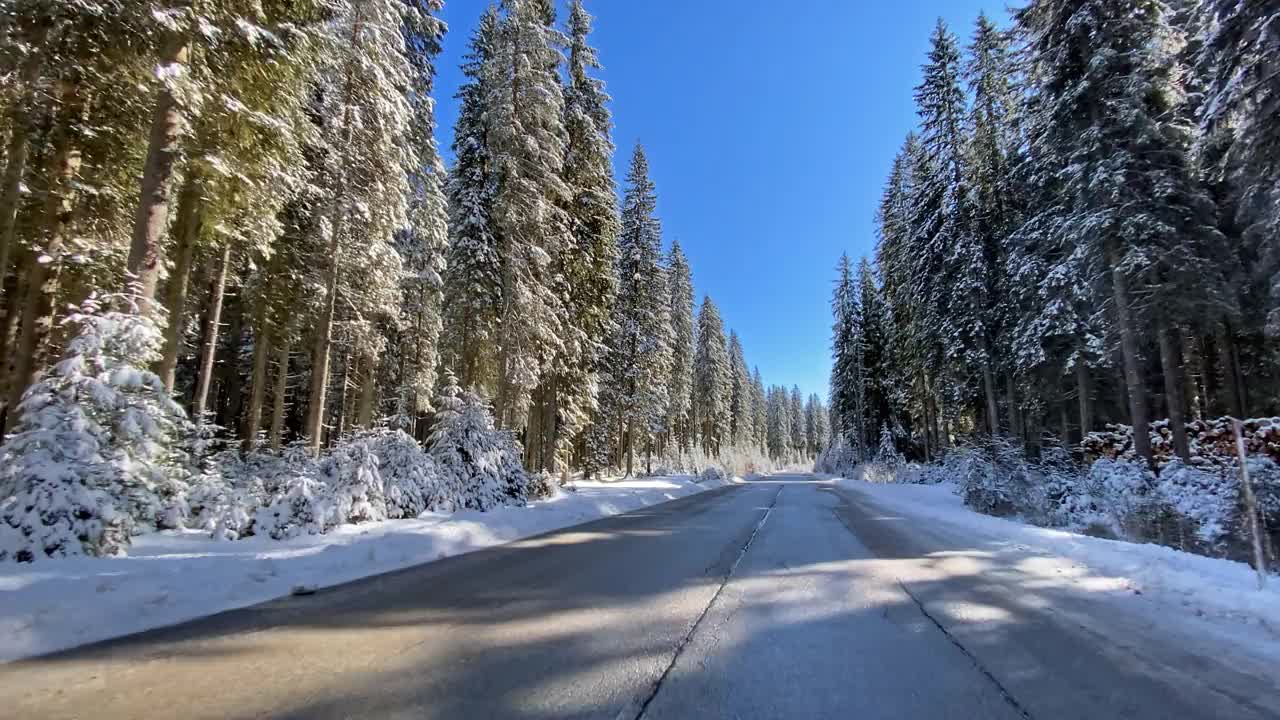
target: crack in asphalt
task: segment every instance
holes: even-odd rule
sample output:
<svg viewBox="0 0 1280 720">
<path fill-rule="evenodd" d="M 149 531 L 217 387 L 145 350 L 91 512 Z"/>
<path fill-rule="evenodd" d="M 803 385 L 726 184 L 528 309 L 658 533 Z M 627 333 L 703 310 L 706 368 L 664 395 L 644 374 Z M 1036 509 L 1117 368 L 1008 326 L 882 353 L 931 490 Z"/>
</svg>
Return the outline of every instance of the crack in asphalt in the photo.
<svg viewBox="0 0 1280 720">
<path fill-rule="evenodd" d="M 900 578 L 896 582 L 924 617 L 941 632 L 946 639 L 971 661 L 977 670 L 990 681 L 1010 707 L 1026 720 L 1035 720 L 1029 712 L 977 657 L 970 651 L 936 618 L 926 609 L 923 603 L 907 586 Z M 856 538 L 858 534 L 847 519 L 833 507 L 831 511 L 834 517 Z M 840 493 L 830 490 L 843 503 L 848 501 Z M 883 612 L 887 618 L 888 609 Z"/>
<path fill-rule="evenodd" d="M 714 593 L 687 632 L 677 645 L 669 663 L 644 696 L 629 704 L 616 716 L 616 720 L 642 720 L 649 706 L 661 690 L 664 683 L 723 591 L 776 506 L 784 486 L 779 486 L 777 492 L 750 535 L 741 548 L 736 558 L 720 582 Z"/>
<path fill-rule="evenodd" d="M 908 587 L 904 582 L 899 579 L 898 584 L 919 610 L 956 648 L 972 662 L 978 671 L 982 673 L 995 687 L 1007 703 L 1026 720 L 1034 720 L 1028 711 L 975 655 L 971 652 L 928 611 L 920 600 Z"/>
</svg>

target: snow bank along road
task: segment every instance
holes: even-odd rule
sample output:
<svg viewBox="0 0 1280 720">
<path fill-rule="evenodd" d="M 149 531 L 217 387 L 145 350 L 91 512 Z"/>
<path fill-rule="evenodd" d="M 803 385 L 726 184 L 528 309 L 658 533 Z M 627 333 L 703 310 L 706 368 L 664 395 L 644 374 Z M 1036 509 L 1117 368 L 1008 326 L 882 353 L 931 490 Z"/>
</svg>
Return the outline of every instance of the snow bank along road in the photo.
<svg viewBox="0 0 1280 720">
<path fill-rule="evenodd" d="M 1036 580 L 974 541 L 901 511 L 886 512 L 857 490 L 797 476 L 728 487 L 467 555 L 71 651 L 0 666 L 0 707 L 5 717 L 390 718 L 1038 718 L 1280 718 L 1280 694 L 1272 664 L 1233 647 L 1189 644 L 1162 631 L 1161 618 L 1126 614 L 1113 602 L 1092 598 L 1089 583 Z"/>
</svg>

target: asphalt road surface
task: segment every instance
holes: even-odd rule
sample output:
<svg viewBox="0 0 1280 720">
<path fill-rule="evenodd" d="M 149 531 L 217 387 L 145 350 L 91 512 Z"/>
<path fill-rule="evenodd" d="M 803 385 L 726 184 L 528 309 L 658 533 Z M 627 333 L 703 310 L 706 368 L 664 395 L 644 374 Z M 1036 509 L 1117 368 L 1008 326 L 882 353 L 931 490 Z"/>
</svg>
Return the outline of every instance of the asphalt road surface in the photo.
<svg viewBox="0 0 1280 720">
<path fill-rule="evenodd" d="M 1148 617 L 1123 615 L 1080 592 L 1037 586 L 999 557 L 940 529 L 881 511 L 861 495 L 800 475 L 729 487 L 484 551 L 93 646 L 0 667 L 0 717 L 9 718 L 597 718 L 982 718 L 1280 718 L 1280 695 L 1273 666 L 1225 653 L 1193 648 Z"/>
</svg>

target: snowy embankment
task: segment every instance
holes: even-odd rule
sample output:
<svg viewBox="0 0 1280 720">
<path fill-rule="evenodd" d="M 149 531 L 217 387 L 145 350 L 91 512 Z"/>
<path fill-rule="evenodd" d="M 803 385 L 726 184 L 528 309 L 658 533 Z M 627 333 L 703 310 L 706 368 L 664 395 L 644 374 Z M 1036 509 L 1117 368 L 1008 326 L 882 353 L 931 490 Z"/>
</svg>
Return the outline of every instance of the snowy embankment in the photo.
<svg viewBox="0 0 1280 720">
<path fill-rule="evenodd" d="M 1044 528 L 977 513 L 964 505 L 952 482 L 930 485 L 882 483 L 840 479 L 835 482 L 860 493 L 883 510 L 926 521 L 928 528 L 1021 557 L 1016 568 L 1055 585 L 1065 582 L 1087 587 L 1091 591 L 1136 596 L 1173 612 L 1159 615 L 1161 622 L 1172 621 L 1172 614 L 1181 613 L 1216 623 L 1238 637 L 1259 633 L 1280 650 L 1280 578 L 1271 575 L 1264 590 L 1258 590 L 1256 572 L 1246 564 L 1183 552 L 1165 546 L 1096 538 L 1058 529 Z"/>
<path fill-rule="evenodd" d="M 344 525 L 325 535 L 307 535 L 281 541 L 256 536 L 238 541 L 218 541 L 199 531 L 168 531 L 137 536 L 126 558 L 78 558 L 0 565 L 0 661 L 9 661 L 167 625 L 288 595 L 296 587 L 322 587 L 437 560 L 572 525 L 657 504 L 728 484 L 725 480 L 696 481 L 692 478 L 648 478 L 610 482 L 575 482 L 575 490 L 521 507 L 501 507 L 487 512 L 425 513 L 416 519 Z"/>
</svg>

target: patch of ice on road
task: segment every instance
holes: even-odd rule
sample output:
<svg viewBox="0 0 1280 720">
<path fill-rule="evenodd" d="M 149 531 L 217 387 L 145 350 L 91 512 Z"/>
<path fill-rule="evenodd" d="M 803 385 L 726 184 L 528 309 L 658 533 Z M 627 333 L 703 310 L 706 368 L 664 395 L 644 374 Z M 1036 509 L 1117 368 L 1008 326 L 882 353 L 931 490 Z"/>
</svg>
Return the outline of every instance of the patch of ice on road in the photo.
<svg viewBox="0 0 1280 720">
<path fill-rule="evenodd" d="M 725 482 L 699 482 L 685 476 L 656 478 L 574 482 L 574 490 L 522 507 L 502 507 L 487 512 L 425 513 L 417 518 L 341 526 L 326 535 L 303 536 L 283 541 L 254 537 L 236 541 L 217 541 L 198 531 L 168 531 L 136 537 L 128 557 L 100 558 L 81 557 L 24 564 L 0 564 L 0 663 L 137 632 L 289 595 L 294 589 L 324 587 L 449 557 L 604 517 L 630 511 L 729 484 Z"/>
</svg>

